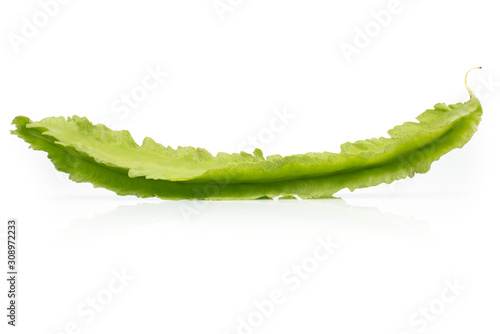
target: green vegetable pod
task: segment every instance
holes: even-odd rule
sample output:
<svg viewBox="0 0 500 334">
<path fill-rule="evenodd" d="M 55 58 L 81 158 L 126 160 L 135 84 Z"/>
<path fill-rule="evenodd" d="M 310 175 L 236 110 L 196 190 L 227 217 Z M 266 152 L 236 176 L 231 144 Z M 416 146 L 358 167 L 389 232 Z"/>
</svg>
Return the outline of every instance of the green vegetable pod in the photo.
<svg viewBox="0 0 500 334">
<path fill-rule="evenodd" d="M 185 199 L 240 200 L 298 196 L 302 198 L 332 198 L 333 194 L 344 188 L 352 190 L 391 182 L 428 171 L 432 163 L 454 148 L 460 148 L 468 142 L 476 131 L 482 115 L 481 105 L 467 85 L 468 71 L 466 77 L 466 85 L 471 97 L 468 102 L 449 105 L 439 103 L 417 117 L 418 122 L 407 122 L 388 131 L 389 136 L 342 144 L 340 153 L 312 153 L 284 156 L 275 155 L 264 157 L 261 149 L 256 149 L 252 155 L 244 152 L 231 154 L 219 153 L 214 156 L 204 149 L 191 147 L 167 148 L 147 136 L 140 146 L 133 139 L 128 131 L 114 131 L 101 124 L 93 125 L 86 117 L 49 117 L 35 123 L 25 116 L 17 116 L 12 122 L 17 128 L 11 132 L 29 143 L 32 149 L 45 151 L 57 170 L 68 173 L 71 180 L 78 182 L 90 182 L 96 187 L 106 188 L 120 195 L 134 195 L 140 197 L 155 197 L 174 200 Z"/>
</svg>

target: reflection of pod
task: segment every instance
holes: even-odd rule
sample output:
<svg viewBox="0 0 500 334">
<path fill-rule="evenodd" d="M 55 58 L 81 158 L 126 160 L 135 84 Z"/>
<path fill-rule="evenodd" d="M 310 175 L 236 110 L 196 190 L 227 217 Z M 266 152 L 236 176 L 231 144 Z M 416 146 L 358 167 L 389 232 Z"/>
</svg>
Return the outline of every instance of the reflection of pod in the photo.
<svg viewBox="0 0 500 334">
<path fill-rule="evenodd" d="M 31 149 L 47 151 L 57 170 L 70 174 L 70 179 L 79 182 L 90 182 L 96 187 L 103 187 L 122 195 L 135 195 L 139 197 L 157 197 L 165 199 L 256 199 L 298 195 L 302 198 L 326 198 L 344 188 L 352 190 L 391 182 L 428 171 L 432 163 L 451 150 L 465 145 L 476 131 L 482 115 L 481 105 L 468 86 L 466 74 L 466 86 L 470 94 L 470 101 L 453 105 L 437 104 L 417 117 L 418 122 L 407 122 L 388 131 L 390 138 L 383 137 L 342 144 L 340 153 L 309 153 L 283 157 L 278 155 L 264 157 L 261 150 L 256 149 L 253 155 L 243 152 L 236 154 L 220 153 L 214 156 L 204 149 L 189 147 L 172 148 L 163 146 L 146 137 L 141 147 L 137 145 L 128 131 L 114 131 L 101 124 L 94 125 L 85 118 L 75 116 L 71 118 L 49 117 L 35 123 L 23 116 L 16 117 L 13 122 L 18 128 L 12 132 L 31 144 Z"/>
<path fill-rule="evenodd" d="M 60 242 L 88 241 L 100 237 L 107 241 L 127 234 L 134 235 L 146 230 L 154 234 L 170 234 L 174 233 L 187 234 L 221 234 L 270 235 L 295 235 L 303 237 L 311 237 L 321 235 L 331 235 L 337 238 L 351 237 L 360 238 L 377 238 L 400 240 L 406 239 L 421 242 L 433 241 L 437 236 L 426 221 L 396 214 L 374 207 L 354 206 L 341 199 L 333 201 L 329 200 L 301 201 L 240 201 L 236 202 L 216 201 L 162 201 L 154 203 L 143 202 L 135 204 L 121 204 L 108 212 L 91 214 L 87 212 L 85 217 L 70 219 L 68 224 L 56 234 Z M 427 197 L 422 199 L 425 202 L 433 200 Z"/>
</svg>

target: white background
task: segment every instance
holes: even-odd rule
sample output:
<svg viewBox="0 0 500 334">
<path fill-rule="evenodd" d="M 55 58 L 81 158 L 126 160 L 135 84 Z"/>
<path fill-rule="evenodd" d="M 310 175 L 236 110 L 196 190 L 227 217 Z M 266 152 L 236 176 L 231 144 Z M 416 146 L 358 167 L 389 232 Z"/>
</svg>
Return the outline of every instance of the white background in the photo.
<svg viewBox="0 0 500 334">
<path fill-rule="evenodd" d="M 44 19 L 40 3 L 34 0 L 2 1 L 0 12 L 2 40 L 0 47 L 1 220 L 16 217 L 19 221 L 19 323 L 15 330 L 6 325 L 6 280 L 0 284 L 2 333 L 445 333 L 498 332 L 500 305 L 498 174 L 500 59 L 498 8 L 493 1 L 403 0 L 382 28 L 371 12 L 379 13 L 391 6 L 389 1 L 264 1 L 260 0 L 220 1 L 231 9 L 218 13 L 212 1 L 72 1 L 59 5 L 47 22 L 16 46 L 13 36 L 21 37 L 27 20 Z M 462 80 L 466 70 L 481 65 L 484 70 L 472 72 L 468 81 L 483 104 L 484 116 L 478 132 L 463 149 L 453 151 L 434 163 L 430 173 L 372 188 L 337 193 L 343 200 L 210 202 L 174 202 L 118 196 L 109 191 L 69 181 L 66 175 L 56 172 L 44 153 L 30 150 L 25 142 L 9 134 L 11 120 L 19 114 L 37 120 L 50 116 L 85 116 L 95 123 L 106 122 L 112 129 L 128 129 L 139 144 L 146 135 L 165 145 L 200 146 L 213 152 L 235 152 L 253 136 L 263 135 L 275 115 L 273 110 L 288 110 L 295 118 L 260 142 L 265 155 L 336 151 L 343 142 L 381 136 L 391 127 L 412 119 L 438 102 L 455 103 L 469 99 Z M 291 266 L 310 263 L 319 238 L 335 240 L 341 245 L 293 289 L 288 279 Z M 169 73 L 134 109 L 116 111 L 122 94 L 130 94 L 147 77 L 149 68 Z M 275 288 L 286 296 L 270 315 L 258 317 L 255 304 L 269 298 Z M 340 45 L 353 44 L 359 30 L 369 27 L 372 37 L 350 57 L 344 56 Z M 462 287 L 457 296 L 445 304 L 440 298 L 448 283 L 457 282 Z M 132 277 L 119 292 L 109 292 L 116 271 Z M 238 328 L 252 314 L 261 322 L 255 327 Z M 94 312 L 86 303 L 94 297 L 106 304 Z M 1 263 L 6 263 L 5 243 L 2 239 Z M 432 307 L 428 320 L 418 313 Z"/>
</svg>

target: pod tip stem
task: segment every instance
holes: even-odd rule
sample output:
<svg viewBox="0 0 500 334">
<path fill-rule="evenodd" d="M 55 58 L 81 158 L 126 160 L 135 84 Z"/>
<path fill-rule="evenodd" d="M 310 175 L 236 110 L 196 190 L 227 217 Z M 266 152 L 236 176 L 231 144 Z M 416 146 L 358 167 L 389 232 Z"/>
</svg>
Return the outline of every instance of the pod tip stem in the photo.
<svg viewBox="0 0 500 334">
<path fill-rule="evenodd" d="M 481 65 L 480 67 L 475 67 L 467 71 L 466 75 L 465 76 L 465 85 L 469 94 L 471 98 L 475 96 L 468 84 L 467 81 L 468 76 L 470 72 L 476 69 L 482 69 Z"/>
</svg>

